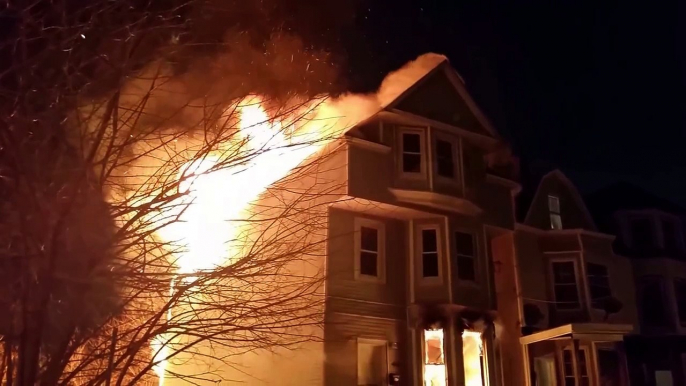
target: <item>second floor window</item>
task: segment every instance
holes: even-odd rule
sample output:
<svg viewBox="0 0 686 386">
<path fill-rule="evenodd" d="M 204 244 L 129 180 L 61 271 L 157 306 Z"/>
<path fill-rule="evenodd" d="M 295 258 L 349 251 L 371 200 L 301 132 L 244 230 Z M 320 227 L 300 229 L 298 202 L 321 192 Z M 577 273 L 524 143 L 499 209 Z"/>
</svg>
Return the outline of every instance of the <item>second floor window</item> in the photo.
<svg viewBox="0 0 686 386">
<path fill-rule="evenodd" d="M 670 325 L 667 315 L 666 303 L 665 303 L 662 279 L 658 277 L 647 277 L 640 280 L 639 285 L 641 316 L 642 321 L 645 325 L 655 327 L 661 327 Z"/>
<path fill-rule="evenodd" d="M 550 225 L 551 229 L 557 230 L 562 229 L 562 222 L 560 208 L 560 204 L 559 197 L 552 195 L 548 195 L 548 205 L 550 221 Z"/>
<path fill-rule="evenodd" d="M 421 233 L 422 237 L 422 275 L 424 278 L 439 277 L 439 253 L 438 234 L 437 229 L 423 229 Z"/>
<path fill-rule="evenodd" d="M 379 246 L 379 237 L 378 230 L 374 228 L 362 226 L 360 229 L 360 274 L 368 276 L 376 277 L 378 276 Z"/>
<path fill-rule="evenodd" d="M 454 178 L 455 174 L 454 169 L 453 145 L 451 142 L 438 139 L 436 141 L 436 151 L 437 173 L 439 176 L 449 178 Z"/>
<path fill-rule="evenodd" d="M 555 305 L 557 309 L 566 310 L 572 310 L 580 308 L 579 294 L 576 273 L 575 261 L 555 261 L 551 263 L 553 279 L 553 292 L 555 299 Z"/>
<path fill-rule="evenodd" d="M 634 249 L 639 252 L 648 252 L 654 248 L 654 240 L 653 225 L 650 218 L 635 218 L 630 221 L 631 231 L 631 242 Z"/>
<path fill-rule="evenodd" d="M 677 232 L 678 227 L 676 221 L 668 219 L 663 219 L 662 223 L 663 245 L 665 250 L 669 252 L 675 252 L 681 249 L 680 246 L 680 236 Z"/>
<path fill-rule="evenodd" d="M 463 232 L 455 232 L 455 245 L 457 260 L 457 277 L 462 280 L 475 281 L 475 255 L 474 240 L 472 234 Z"/>
<path fill-rule="evenodd" d="M 422 173 L 423 169 L 422 140 L 421 134 L 417 132 L 404 132 L 402 135 L 402 171 L 406 173 Z"/>
<path fill-rule="evenodd" d="M 674 283 L 675 297 L 676 297 L 678 312 L 679 321 L 682 326 L 686 326 L 686 279 L 676 279 Z"/>
<path fill-rule="evenodd" d="M 592 307 L 598 309 L 604 309 L 605 300 L 612 296 L 611 291 L 607 267 L 603 265 L 591 263 L 586 263 L 586 271 Z"/>
</svg>

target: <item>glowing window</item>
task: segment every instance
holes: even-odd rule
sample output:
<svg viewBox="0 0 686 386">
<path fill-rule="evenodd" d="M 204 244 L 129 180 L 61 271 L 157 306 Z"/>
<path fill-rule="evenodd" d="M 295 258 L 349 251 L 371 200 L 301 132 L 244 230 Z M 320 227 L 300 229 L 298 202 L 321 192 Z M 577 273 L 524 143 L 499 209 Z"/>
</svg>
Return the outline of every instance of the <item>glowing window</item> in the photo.
<svg viewBox="0 0 686 386">
<path fill-rule="evenodd" d="M 445 361 L 443 341 L 444 333 L 442 329 L 437 329 L 433 330 L 424 330 L 424 337 L 425 346 L 424 353 L 424 386 L 443 386 L 447 385 L 447 375 Z"/>
<path fill-rule="evenodd" d="M 550 215 L 550 219 L 551 229 L 557 230 L 562 229 L 562 224 L 560 208 L 560 202 L 558 196 L 548 195 L 548 207 Z"/>
<path fill-rule="evenodd" d="M 469 331 L 465 330 L 462 335 L 464 369 L 465 373 L 465 386 L 483 386 L 483 347 L 481 333 L 473 331 Z"/>
</svg>

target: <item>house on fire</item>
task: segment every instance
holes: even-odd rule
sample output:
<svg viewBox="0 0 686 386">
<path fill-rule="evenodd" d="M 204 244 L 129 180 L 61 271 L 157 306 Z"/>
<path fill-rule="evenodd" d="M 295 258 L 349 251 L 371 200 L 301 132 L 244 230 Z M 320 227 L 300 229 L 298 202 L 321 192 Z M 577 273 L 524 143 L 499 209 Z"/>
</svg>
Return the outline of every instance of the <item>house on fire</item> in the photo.
<svg viewBox="0 0 686 386">
<path fill-rule="evenodd" d="M 312 385 L 463 385 L 467 386 L 604 385 L 628 385 L 624 338 L 638 327 L 632 261 L 612 250 L 615 237 L 598 227 L 574 185 L 559 171 L 553 171 L 523 186 L 519 183 L 517 165 L 503 149 L 503 141 L 469 95 L 459 74 L 444 60 L 377 113 L 349 130 L 342 139 L 329 147 L 338 149 L 318 169 L 317 184 L 334 186 L 327 193 L 323 227 L 324 322 L 321 338 L 289 359 L 270 359 L 267 369 L 275 384 Z"/>
</svg>

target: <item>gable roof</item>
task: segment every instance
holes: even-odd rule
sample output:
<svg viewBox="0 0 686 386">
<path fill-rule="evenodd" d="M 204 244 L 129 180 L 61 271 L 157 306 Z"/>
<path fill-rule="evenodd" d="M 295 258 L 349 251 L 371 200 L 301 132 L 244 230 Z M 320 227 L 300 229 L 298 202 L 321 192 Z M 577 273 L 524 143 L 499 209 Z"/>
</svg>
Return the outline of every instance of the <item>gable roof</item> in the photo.
<svg viewBox="0 0 686 386">
<path fill-rule="evenodd" d="M 494 127 L 469 94 L 463 82 L 461 77 L 446 59 L 438 64 L 435 68 L 428 72 L 389 103 L 384 106 L 383 110 L 392 112 L 399 111 L 431 119 L 458 128 L 476 132 L 476 133 L 496 138 L 499 137 Z M 443 115 L 448 112 L 438 110 L 442 106 L 438 106 L 434 103 L 427 103 L 421 100 L 425 91 L 431 98 L 431 92 L 440 90 L 449 94 L 453 99 L 446 102 L 455 110 L 450 113 L 460 112 L 456 120 L 454 115 L 450 117 Z M 420 111 L 416 111 L 417 106 L 421 106 Z M 479 130 L 475 130 L 478 126 Z"/>
<path fill-rule="evenodd" d="M 597 227 L 593 217 L 591 215 L 582 196 L 576 187 L 568 177 L 559 169 L 554 169 L 541 177 L 537 184 L 536 190 L 526 208 L 525 207 L 526 214 L 522 221 L 527 224 L 530 220 L 532 205 L 537 201 L 543 181 L 549 178 L 556 178 L 566 186 L 572 197 L 576 205 L 580 208 L 587 223 L 591 225 L 593 231 L 597 231 Z"/>
</svg>

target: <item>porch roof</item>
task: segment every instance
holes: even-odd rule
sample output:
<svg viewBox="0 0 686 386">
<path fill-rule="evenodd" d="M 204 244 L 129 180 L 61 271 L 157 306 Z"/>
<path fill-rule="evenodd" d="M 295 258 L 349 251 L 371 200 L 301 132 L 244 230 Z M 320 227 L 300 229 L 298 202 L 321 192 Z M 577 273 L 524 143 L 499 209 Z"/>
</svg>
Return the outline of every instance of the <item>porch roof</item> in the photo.
<svg viewBox="0 0 686 386">
<path fill-rule="evenodd" d="M 602 342 L 609 342 L 622 341 L 625 335 L 633 331 L 633 326 L 624 324 L 594 323 L 575 323 L 557 327 L 534 333 L 526 336 L 520 337 L 520 343 L 526 345 L 547 340 L 570 339 L 588 340 Z"/>
</svg>

